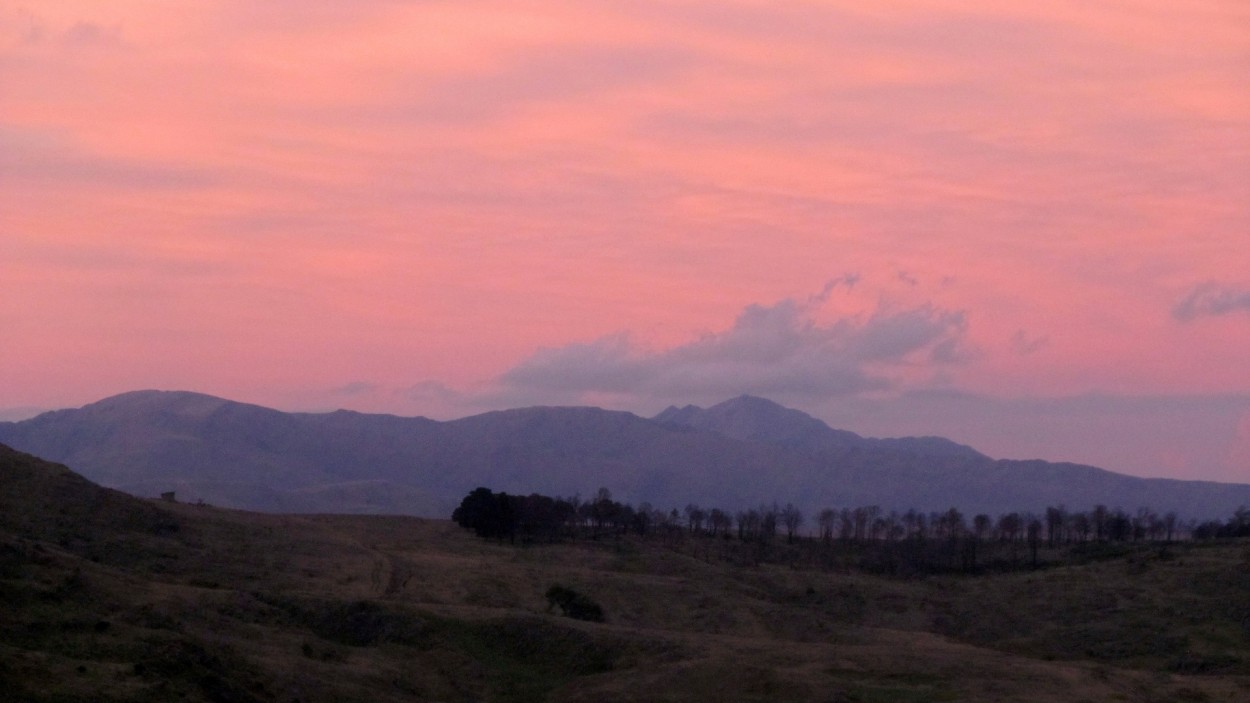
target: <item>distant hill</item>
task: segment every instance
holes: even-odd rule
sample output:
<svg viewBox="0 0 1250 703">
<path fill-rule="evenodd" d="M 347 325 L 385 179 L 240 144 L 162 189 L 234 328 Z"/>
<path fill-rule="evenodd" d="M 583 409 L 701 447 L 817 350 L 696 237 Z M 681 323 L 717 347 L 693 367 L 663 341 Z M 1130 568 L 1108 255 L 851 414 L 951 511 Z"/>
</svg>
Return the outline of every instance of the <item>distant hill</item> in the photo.
<svg viewBox="0 0 1250 703">
<path fill-rule="evenodd" d="M 966 513 L 1037 509 L 1059 504 L 1082 510 L 1099 503 L 1131 510 L 1143 505 L 1196 518 L 1227 517 L 1240 505 L 1250 505 L 1249 485 L 1136 478 L 1076 464 L 991 459 L 969 447 L 940 438 L 871 439 L 831 427 L 801 412 L 746 395 L 709 408 L 669 408 L 652 419 L 590 407 L 539 407 L 492 412 L 448 422 L 343 411 L 316 414 L 288 413 L 189 392 L 138 391 L 0 426 L 0 442 L 69 466 L 99 484 L 148 497 L 173 489 L 180 499 L 269 512 L 398 513 L 445 517 L 468 491 L 480 485 L 503 491 L 588 496 L 601 486 L 609 488 L 617 500 L 678 509 L 691 502 L 733 510 L 766 502 L 793 502 L 805 510 L 875 504 L 885 508 L 935 510 L 956 506 Z"/>
<path fill-rule="evenodd" d="M 659 422 L 687 426 L 746 441 L 765 442 L 804 452 L 822 452 L 855 449 L 896 451 L 928 456 L 956 456 L 968 459 L 984 459 L 988 458 L 971 448 L 940 437 L 915 437 L 880 439 L 863 437 L 850 431 L 833 429 L 823 422 L 800 411 L 787 408 L 767 399 L 744 395 L 706 409 L 691 405 L 680 408 L 671 406 L 653 418 Z"/>
</svg>

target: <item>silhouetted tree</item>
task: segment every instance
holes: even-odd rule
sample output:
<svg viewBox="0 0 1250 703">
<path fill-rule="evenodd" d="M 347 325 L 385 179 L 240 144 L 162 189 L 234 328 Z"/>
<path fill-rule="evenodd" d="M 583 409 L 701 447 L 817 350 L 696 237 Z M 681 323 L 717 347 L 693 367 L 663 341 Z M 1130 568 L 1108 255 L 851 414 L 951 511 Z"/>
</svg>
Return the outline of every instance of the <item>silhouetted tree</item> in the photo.
<svg viewBox="0 0 1250 703">
<path fill-rule="evenodd" d="M 525 541 L 540 539 L 554 541 L 560 538 L 562 531 L 569 523 L 576 511 L 571 501 L 535 494 L 527 496 L 510 495 L 504 492 L 494 493 L 485 487 L 478 487 L 468 494 L 452 514 L 453 521 L 465 528 L 471 529 L 481 537 L 514 540 L 519 536 Z"/>
<path fill-rule="evenodd" d="M 452 519 L 462 526 L 471 529 L 481 537 L 501 539 L 514 536 L 516 527 L 516 509 L 507 493 L 495 494 L 485 487 L 478 487 L 462 500 L 461 505 L 453 512 Z"/>
<path fill-rule="evenodd" d="M 1082 543 L 1087 541 L 1091 532 L 1092 526 L 1092 522 L 1089 515 L 1083 512 L 1075 512 L 1069 517 L 1070 528 L 1070 534 L 1074 534 L 1078 539 Z"/>
<path fill-rule="evenodd" d="M 1060 536 L 1067 517 L 1066 509 L 1063 505 L 1046 507 L 1046 521 L 1047 541 L 1049 546 L 1053 548 Z"/>
<path fill-rule="evenodd" d="M 1031 564 L 1033 568 L 1037 568 L 1038 564 L 1038 554 L 1043 528 L 1042 521 L 1032 516 L 1028 521 L 1027 526 L 1027 536 L 1031 559 Z"/>
<path fill-rule="evenodd" d="M 751 517 L 748 510 L 740 510 L 735 513 L 735 520 L 739 540 L 744 541 L 748 539 L 750 532 Z"/>
<path fill-rule="evenodd" d="M 999 516 L 997 527 L 1001 540 L 1007 542 L 1014 542 L 1019 539 L 1023 526 L 1023 520 L 1020 514 L 1016 512 L 1012 512 Z"/>
<path fill-rule="evenodd" d="M 966 530 L 963 514 L 956 507 L 951 507 L 949 510 L 939 516 L 938 521 L 941 525 L 944 536 L 952 540 L 960 539 Z"/>
<path fill-rule="evenodd" d="M 997 523 L 997 529 L 1000 541 L 1007 542 L 1010 546 L 1011 559 L 1013 566 L 1018 563 L 1018 553 L 1017 548 L 1019 539 L 1023 529 L 1023 519 L 1019 513 L 1013 512 L 999 516 Z"/>
<path fill-rule="evenodd" d="M 830 508 L 825 508 L 820 511 L 817 517 L 817 521 L 820 531 L 821 539 L 826 542 L 831 542 L 833 538 L 833 534 L 837 519 L 837 512 Z"/>
<path fill-rule="evenodd" d="M 1176 512 L 1172 511 L 1167 513 L 1163 517 L 1163 523 L 1166 534 L 1166 541 L 1170 543 L 1173 541 L 1175 531 L 1177 526 L 1178 516 Z"/>
<path fill-rule="evenodd" d="M 795 534 L 803 523 L 804 517 L 801 511 L 791 503 L 787 503 L 781 512 L 781 519 L 787 534 L 787 543 L 793 543 Z"/>
<path fill-rule="evenodd" d="M 1122 509 L 1118 508 L 1108 516 L 1106 523 L 1106 538 L 1112 541 L 1126 541 L 1133 536 L 1132 521 L 1128 515 Z"/>
<path fill-rule="evenodd" d="M 851 542 L 854 538 L 854 512 L 849 508 L 843 508 L 839 513 L 839 536 L 842 541 L 847 542 Z"/>
<path fill-rule="evenodd" d="M 637 533 L 644 536 L 650 532 L 655 521 L 654 516 L 655 511 L 650 503 L 645 501 L 640 503 L 634 514 L 634 518 L 633 525 Z"/>
<path fill-rule="evenodd" d="M 692 534 L 701 531 L 706 515 L 705 511 L 696 504 L 692 503 L 686 506 L 684 510 L 687 520 L 689 529 Z"/>
<path fill-rule="evenodd" d="M 1108 538 L 1108 528 L 1109 512 L 1107 506 L 1098 503 L 1092 511 L 1091 520 L 1096 541 L 1102 541 Z"/>
<path fill-rule="evenodd" d="M 775 503 L 771 508 L 763 505 L 760 506 L 760 517 L 759 538 L 762 540 L 772 539 L 776 536 L 778 520 L 778 509 Z"/>
<path fill-rule="evenodd" d="M 972 534 L 969 540 L 969 564 L 968 569 L 975 572 L 977 568 L 977 556 L 980 545 L 984 538 L 990 531 L 992 527 L 992 519 L 986 514 L 982 513 L 974 516 L 972 526 Z"/>
<path fill-rule="evenodd" d="M 728 513 L 718 508 L 713 508 L 708 513 L 707 518 L 711 532 L 715 536 L 723 534 L 727 536 L 732 523 L 732 519 Z"/>
<path fill-rule="evenodd" d="M 989 515 L 982 513 L 976 515 L 973 520 L 973 532 L 976 539 L 981 540 L 990 532 L 992 525 L 992 520 Z"/>
</svg>

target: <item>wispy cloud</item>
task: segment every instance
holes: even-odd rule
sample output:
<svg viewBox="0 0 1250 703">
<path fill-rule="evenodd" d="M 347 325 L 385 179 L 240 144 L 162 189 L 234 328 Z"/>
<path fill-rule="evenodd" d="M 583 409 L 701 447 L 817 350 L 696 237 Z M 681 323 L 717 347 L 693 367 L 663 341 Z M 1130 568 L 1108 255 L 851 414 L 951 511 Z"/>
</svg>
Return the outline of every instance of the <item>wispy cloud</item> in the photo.
<svg viewBox="0 0 1250 703">
<path fill-rule="evenodd" d="M 64 188 L 68 185 L 97 188 L 108 192 L 143 191 L 158 195 L 177 190 L 202 189 L 221 184 L 227 175 L 210 169 L 167 160 L 105 154 L 78 143 L 62 134 L 51 131 L 26 128 L 0 122 L 0 146 L 6 153 L 4 178 L 7 182 L 26 186 L 54 184 Z"/>
<path fill-rule="evenodd" d="M 1049 338 L 1045 336 L 1030 336 L 1024 329 L 1020 329 L 1013 333 L 1010 340 L 1012 349 L 1016 354 L 1023 355 L 1030 355 L 1039 351 L 1046 347 L 1049 343 Z"/>
<path fill-rule="evenodd" d="M 1250 289 L 1236 287 L 1208 281 L 1195 287 L 1175 305 L 1171 314 L 1178 320 L 1186 322 L 1202 317 L 1221 316 L 1237 313 L 1250 313 Z"/>
<path fill-rule="evenodd" d="M 364 381 L 354 381 L 329 390 L 328 394 L 332 396 L 343 397 L 353 397 L 371 394 L 377 391 L 378 387 L 376 384 Z"/>
</svg>

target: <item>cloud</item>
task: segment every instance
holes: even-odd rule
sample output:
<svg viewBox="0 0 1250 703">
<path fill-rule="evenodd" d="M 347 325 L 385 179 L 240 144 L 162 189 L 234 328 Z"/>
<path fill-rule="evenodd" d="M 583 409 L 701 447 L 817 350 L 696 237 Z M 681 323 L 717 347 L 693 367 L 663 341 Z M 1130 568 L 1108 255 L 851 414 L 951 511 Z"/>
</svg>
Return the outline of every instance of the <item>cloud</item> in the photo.
<svg viewBox="0 0 1250 703">
<path fill-rule="evenodd" d="M 809 297 L 807 303 L 809 306 L 822 304 L 829 300 L 830 296 L 840 287 L 845 287 L 848 291 L 853 290 L 855 286 L 859 283 L 861 277 L 859 273 L 848 273 L 828 281 L 819 293 Z"/>
<path fill-rule="evenodd" d="M 79 46 L 94 45 L 116 45 L 121 43 L 121 32 L 119 27 L 108 27 L 92 22 L 81 21 L 76 23 L 65 32 L 64 38 L 68 43 Z"/>
<path fill-rule="evenodd" d="M 1044 348 L 1049 345 L 1050 341 L 1049 336 L 1044 336 L 1030 337 L 1024 329 L 1019 329 L 1011 335 L 1011 347 L 1014 352 L 1019 355 L 1024 356 L 1030 355 Z"/>
<path fill-rule="evenodd" d="M 626 332 L 586 342 L 541 350 L 499 377 L 500 384 L 513 395 L 574 400 L 606 394 L 663 399 L 716 399 L 746 393 L 793 398 L 841 396 L 900 388 L 908 372 L 958 363 L 968 358 L 965 313 L 926 305 L 898 310 L 880 307 L 868 315 L 843 317 L 822 324 L 815 319 L 830 291 L 837 285 L 854 286 L 856 276 L 839 278 L 821 293 L 803 300 L 788 298 L 771 305 L 752 304 L 743 309 L 729 329 L 703 336 L 683 345 L 661 351 L 641 349 Z"/>
<path fill-rule="evenodd" d="M 410 401 L 421 403 L 428 403 L 451 404 L 460 403 L 466 400 L 465 394 L 440 382 L 432 380 L 424 380 L 399 391 L 400 395 Z"/>
<path fill-rule="evenodd" d="M 378 390 L 378 385 L 363 381 L 355 381 L 329 390 L 329 394 L 333 396 L 347 397 L 351 397 L 371 394 Z"/>
<path fill-rule="evenodd" d="M 449 123 L 462 126 L 471 122 L 516 117 L 519 110 L 547 103 L 563 104 L 572 101 L 586 101 L 594 96 L 670 79 L 686 68 L 692 60 L 687 50 L 659 45 L 631 46 L 601 46 L 596 43 L 531 49 L 511 56 L 506 64 L 472 75 L 452 75 L 430 80 L 423 86 L 415 86 L 407 100 L 400 100 L 401 110 L 396 116 L 408 121 Z"/>
<path fill-rule="evenodd" d="M 39 184 L 63 188 L 68 184 L 99 187 L 110 191 L 129 190 L 157 193 L 169 191 L 204 189 L 220 185 L 228 175 L 222 171 L 190 165 L 167 159 L 107 154 L 50 129 L 30 128 L 0 122 L 0 147 L 8 155 L 5 177 L 28 187 Z"/>
<path fill-rule="evenodd" d="M 1175 319 L 1185 322 L 1201 317 L 1210 316 L 1221 316 L 1238 312 L 1250 313 L 1250 290 L 1236 288 L 1211 282 L 1207 282 L 1197 286 L 1173 308 L 1172 314 Z"/>
</svg>

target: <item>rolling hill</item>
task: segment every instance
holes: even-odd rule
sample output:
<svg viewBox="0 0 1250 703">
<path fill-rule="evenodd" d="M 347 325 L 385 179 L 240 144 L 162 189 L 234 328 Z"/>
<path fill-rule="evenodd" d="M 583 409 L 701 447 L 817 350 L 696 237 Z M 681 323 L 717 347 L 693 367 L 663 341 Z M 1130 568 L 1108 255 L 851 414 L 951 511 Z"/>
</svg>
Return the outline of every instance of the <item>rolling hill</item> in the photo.
<svg viewBox="0 0 1250 703">
<path fill-rule="evenodd" d="M 1250 692 L 1250 632 L 1247 627 L 1245 543 L 1096 545 L 1079 559 L 1009 573 L 900 579 L 808 563 L 794 555 L 829 549 L 840 562 L 855 551 L 813 540 L 799 553 L 782 541 L 749 548 L 773 551 L 773 558 L 752 566 L 722 556 L 730 541 L 678 531 L 668 538 L 613 537 L 524 546 L 481 540 L 447 521 L 398 516 L 274 515 L 140 499 L 92 484 L 68 469 L 0 445 L 0 698 L 17 703 L 356 701 L 812 701 L 1234 701 Z M 560 583 L 601 605 L 607 622 L 582 622 L 551 611 L 543 592 Z"/>
</svg>

